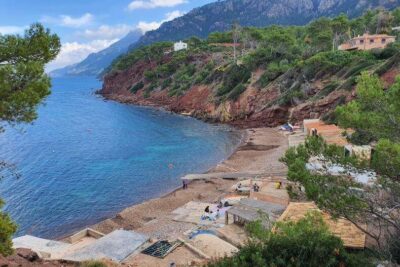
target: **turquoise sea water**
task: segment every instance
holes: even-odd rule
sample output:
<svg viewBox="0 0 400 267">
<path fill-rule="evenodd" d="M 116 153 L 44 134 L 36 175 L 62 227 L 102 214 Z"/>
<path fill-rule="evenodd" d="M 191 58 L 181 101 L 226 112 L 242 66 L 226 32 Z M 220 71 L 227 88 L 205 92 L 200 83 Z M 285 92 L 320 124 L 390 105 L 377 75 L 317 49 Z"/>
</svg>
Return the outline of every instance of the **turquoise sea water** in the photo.
<svg viewBox="0 0 400 267">
<path fill-rule="evenodd" d="M 15 164 L 22 176 L 18 179 L 9 176 L 0 182 L 0 195 L 6 202 L 5 209 L 19 225 L 18 235 L 31 234 L 42 237 L 51 238 L 62 236 L 111 216 L 128 206 L 165 194 L 181 185 L 180 177 L 188 173 L 204 172 L 231 154 L 241 138 L 240 133 L 225 126 L 210 125 L 191 118 L 183 117 L 152 109 L 125 105 L 110 101 L 106 101 L 92 93 L 101 86 L 100 82 L 90 77 L 80 78 L 58 78 L 53 80 L 52 94 L 39 109 L 39 119 L 32 125 L 25 125 L 7 129 L 0 137 L 0 159 Z"/>
</svg>

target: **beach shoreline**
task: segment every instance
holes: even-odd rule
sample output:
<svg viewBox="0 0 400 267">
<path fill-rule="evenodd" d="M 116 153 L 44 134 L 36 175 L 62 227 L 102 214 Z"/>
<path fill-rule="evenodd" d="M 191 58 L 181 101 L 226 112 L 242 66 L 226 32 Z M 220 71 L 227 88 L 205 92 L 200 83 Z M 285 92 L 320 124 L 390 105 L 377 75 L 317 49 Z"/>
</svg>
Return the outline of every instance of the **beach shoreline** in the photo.
<svg viewBox="0 0 400 267">
<path fill-rule="evenodd" d="M 178 237 L 183 233 L 193 228 L 193 225 L 186 223 L 181 223 L 173 221 L 172 211 L 182 206 L 191 201 L 198 201 L 212 203 L 218 202 L 222 197 L 230 192 L 232 186 L 238 181 L 230 180 L 217 179 L 210 181 L 193 181 L 189 184 L 189 188 L 185 190 L 180 187 L 157 198 L 150 199 L 131 206 L 118 213 L 113 217 L 102 221 L 89 227 L 106 234 L 118 229 L 133 230 L 137 232 L 149 235 L 151 239 L 155 240 L 160 239 L 173 239 Z M 287 138 L 275 128 L 257 128 L 244 130 L 243 136 L 242 140 L 231 156 L 204 173 L 210 173 L 246 171 L 257 171 L 286 172 L 286 167 L 278 161 L 287 148 Z"/>
<path fill-rule="evenodd" d="M 164 193 L 162 193 L 157 197 L 153 197 L 134 204 L 129 205 L 126 207 L 110 216 L 100 219 L 100 221 L 96 223 L 89 223 L 82 227 L 82 226 L 71 230 L 69 233 L 58 236 L 52 237 L 56 240 L 67 241 L 69 237 L 82 230 L 88 228 L 95 228 L 103 223 L 108 220 L 118 217 L 118 215 L 128 209 L 133 208 L 140 205 L 150 201 L 156 200 L 160 200 L 168 197 L 172 195 L 181 190 L 182 190 L 182 186 L 177 186 L 177 187 Z M 224 126 L 232 128 L 232 131 L 236 131 L 240 136 L 240 140 L 235 146 L 231 153 L 224 159 L 221 160 L 213 166 L 207 170 L 202 173 L 205 174 L 213 172 L 216 167 L 223 163 L 230 158 L 236 153 L 239 148 L 245 144 L 249 134 L 247 130 L 243 129 L 239 129 L 233 126 L 227 124 L 217 123 L 210 123 L 217 126 Z M 160 112 L 171 113 L 177 116 L 182 116 L 187 117 L 187 116 L 169 111 L 161 107 L 141 106 L 140 107 L 159 111 Z M 194 117 L 190 117 L 190 118 L 201 121 L 202 120 Z M 176 178 L 180 180 L 181 176 Z M 103 234 L 109 233 L 108 231 Z"/>
</svg>

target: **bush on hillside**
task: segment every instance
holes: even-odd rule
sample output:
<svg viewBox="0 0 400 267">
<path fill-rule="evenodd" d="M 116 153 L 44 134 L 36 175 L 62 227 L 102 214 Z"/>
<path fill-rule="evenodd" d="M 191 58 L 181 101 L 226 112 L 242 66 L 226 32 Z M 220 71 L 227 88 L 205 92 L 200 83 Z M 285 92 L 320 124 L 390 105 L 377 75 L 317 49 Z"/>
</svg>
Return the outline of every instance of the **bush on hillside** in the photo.
<svg viewBox="0 0 400 267">
<path fill-rule="evenodd" d="M 86 261 L 79 264 L 79 267 L 108 267 L 107 264 L 106 264 L 101 261 Z"/>
<path fill-rule="evenodd" d="M 288 64 L 280 64 L 275 62 L 268 64 L 267 68 L 260 78 L 258 82 L 261 88 L 266 87 L 269 83 L 273 81 L 278 77 L 284 73 L 290 68 Z"/>
<path fill-rule="evenodd" d="M 222 86 L 218 89 L 217 94 L 217 96 L 223 96 L 231 92 L 235 87 L 241 83 L 245 83 L 251 78 L 251 74 L 250 70 L 246 67 L 244 66 L 232 65 L 224 72 L 223 77 L 223 81 Z"/>
<path fill-rule="evenodd" d="M 323 262 L 323 266 L 346 266 L 350 267 L 367 266 L 372 266 L 367 259 L 357 254 L 351 254 L 346 251 L 340 238 L 333 235 L 329 230 L 319 213 L 310 213 L 304 218 L 297 222 L 286 222 L 277 224 L 274 232 L 269 231 L 262 229 L 260 221 L 250 226 L 252 236 L 256 241 L 250 243 L 241 249 L 235 256 L 214 262 L 208 265 L 210 267 L 241 267 L 264 266 L 284 267 L 289 266 L 306 267 L 319 267 Z"/>
<path fill-rule="evenodd" d="M 238 99 L 241 94 L 246 90 L 246 86 L 241 83 L 240 83 L 228 94 L 227 99 L 232 100 L 234 101 Z"/>
<path fill-rule="evenodd" d="M 131 90 L 130 88 L 131 93 L 136 94 L 139 90 L 143 89 L 144 85 L 143 81 L 141 81 L 137 83 L 131 87 Z"/>
<path fill-rule="evenodd" d="M 161 87 L 162 89 L 166 89 L 168 87 L 172 84 L 172 79 L 170 78 L 166 78 L 168 79 L 163 80 Z"/>
<path fill-rule="evenodd" d="M 146 80 L 146 81 L 151 82 L 155 81 L 157 79 L 157 75 L 156 71 L 151 70 L 147 70 L 144 72 L 144 76 Z"/>
</svg>

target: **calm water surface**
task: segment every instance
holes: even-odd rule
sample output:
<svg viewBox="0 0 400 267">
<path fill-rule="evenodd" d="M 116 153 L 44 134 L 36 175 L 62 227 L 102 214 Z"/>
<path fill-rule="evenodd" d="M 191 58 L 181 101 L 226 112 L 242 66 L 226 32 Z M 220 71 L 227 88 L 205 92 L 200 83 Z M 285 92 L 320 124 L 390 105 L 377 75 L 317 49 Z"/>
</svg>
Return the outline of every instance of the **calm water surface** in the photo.
<svg viewBox="0 0 400 267">
<path fill-rule="evenodd" d="M 188 173 L 204 172 L 228 156 L 239 142 L 241 137 L 239 133 L 226 127 L 207 124 L 196 120 L 151 109 L 131 106 L 104 100 L 93 94 L 94 90 L 101 87 L 100 82 L 90 77 L 80 78 L 58 78 L 53 80 L 52 95 L 46 100 L 46 104 L 39 108 L 39 119 L 32 125 L 26 125 L 8 129 L 0 137 L 0 158 L 16 165 L 22 177 L 18 179 L 8 177 L 0 182 L 0 196 L 6 200 L 6 209 L 19 226 L 18 235 L 30 234 L 47 238 L 59 237 L 113 215 L 124 208 L 168 192 L 180 185 L 179 177 Z"/>
</svg>

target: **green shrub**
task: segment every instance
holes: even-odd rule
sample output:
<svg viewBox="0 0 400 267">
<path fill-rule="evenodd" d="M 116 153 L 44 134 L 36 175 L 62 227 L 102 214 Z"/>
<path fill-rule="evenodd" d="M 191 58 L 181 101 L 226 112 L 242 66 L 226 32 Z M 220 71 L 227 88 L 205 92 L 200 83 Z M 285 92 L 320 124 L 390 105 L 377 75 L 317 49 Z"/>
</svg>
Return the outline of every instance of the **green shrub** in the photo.
<svg viewBox="0 0 400 267">
<path fill-rule="evenodd" d="M 247 89 L 246 86 L 241 83 L 239 84 L 228 94 L 227 98 L 231 100 L 235 100 L 234 101 L 238 99 L 241 94 Z"/>
<path fill-rule="evenodd" d="M 296 87 L 289 91 L 279 99 L 278 104 L 286 106 L 287 105 L 292 105 L 294 100 L 296 99 L 301 100 L 305 99 L 306 97 L 302 91 L 301 92 L 300 87 Z"/>
<path fill-rule="evenodd" d="M 349 78 L 340 86 L 340 89 L 345 89 L 343 90 L 351 91 L 357 83 L 357 76 L 353 76 Z"/>
<path fill-rule="evenodd" d="M 243 267 L 264 266 L 285 267 L 290 266 L 303 267 L 315 267 L 324 266 L 328 267 L 345 266 L 351 267 L 366 266 L 373 266 L 363 254 L 350 254 L 344 248 L 342 240 L 331 233 L 320 214 L 316 212 L 307 214 L 305 218 L 295 222 L 291 222 L 277 223 L 274 233 L 263 229 L 260 222 L 250 224 L 247 228 L 254 239 L 260 242 L 252 242 L 240 249 L 238 253 L 232 257 L 223 259 L 209 264 L 208 267 Z"/>
<path fill-rule="evenodd" d="M 148 70 L 144 72 L 144 76 L 147 81 L 150 82 L 154 82 L 152 81 L 156 80 L 157 76 L 156 72 L 151 70 Z"/>
<path fill-rule="evenodd" d="M 222 86 L 218 89 L 217 94 L 217 96 L 223 96 L 227 94 L 232 91 L 235 87 L 241 83 L 245 83 L 251 78 L 251 74 L 250 70 L 246 67 L 244 66 L 232 65 L 224 72 L 223 77 L 223 81 Z"/>
<path fill-rule="evenodd" d="M 321 90 L 317 95 L 318 98 L 322 98 L 328 95 L 332 92 L 339 86 L 339 82 L 335 81 L 334 81 L 330 83 Z"/>
<path fill-rule="evenodd" d="M 374 60 L 374 56 L 369 52 L 357 51 L 353 52 L 341 51 L 331 51 L 329 52 L 323 52 L 319 53 L 304 61 L 302 67 L 304 67 L 307 78 L 311 79 L 317 76 L 321 77 L 327 74 L 332 74 L 344 69 L 344 67 L 349 66 L 354 62 Z"/>
<path fill-rule="evenodd" d="M 262 75 L 259 80 L 258 83 L 261 87 L 266 87 L 270 82 L 275 80 L 278 77 L 284 73 L 290 68 L 289 65 L 285 64 L 279 64 L 275 62 L 273 62 L 268 65 L 266 70 Z"/>
<path fill-rule="evenodd" d="M 215 66 L 213 61 L 211 61 L 207 63 L 203 68 L 197 75 L 194 81 L 195 84 L 200 84 L 204 82 L 205 82 L 206 78 L 210 75 L 214 67 Z"/>
<path fill-rule="evenodd" d="M 149 87 L 145 90 L 151 92 L 152 91 L 158 87 L 159 86 L 158 82 L 153 82 L 148 86 Z"/>
<path fill-rule="evenodd" d="M 124 70 L 132 66 L 138 62 L 143 61 L 160 62 L 164 55 L 165 50 L 170 49 L 174 43 L 168 42 L 159 42 L 148 46 L 144 46 L 133 50 L 119 57 L 113 61 L 112 66 L 109 70 Z"/>
<path fill-rule="evenodd" d="M 352 76 L 356 76 L 361 74 L 361 72 L 365 70 L 369 67 L 377 63 L 371 60 L 363 60 L 348 69 L 347 73 L 345 74 L 343 78 L 348 78 Z"/>
<path fill-rule="evenodd" d="M 386 139 L 381 139 L 375 148 L 375 152 L 372 159 L 372 165 L 373 169 L 377 171 L 379 174 L 400 179 L 400 143 L 394 143 Z"/>
<path fill-rule="evenodd" d="M 4 207 L 4 203 L 0 198 L 0 230 L 1 228 L 0 235 L 0 255 L 2 255 L 7 256 L 12 254 L 14 250 L 13 251 L 12 244 L 12 238 L 17 229 L 17 225 L 12 221 L 8 214 L 3 211 L 2 212 L 3 205 Z"/>
<path fill-rule="evenodd" d="M 398 65 L 400 61 L 400 52 L 398 53 L 397 53 L 389 59 L 383 64 L 375 71 L 376 74 L 381 76 L 382 75 L 388 71 L 393 67 Z"/>
<path fill-rule="evenodd" d="M 166 89 L 168 87 L 172 84 L 172 79 L 170 78 L 166 78 L 168 79 L 163 80 L 161 87 L 162 89 Z"/>
<path fill-rule="evenodd" d="M 384 49 L 373 50 L 372 52 L 376 58 L 381 60 L 388 59 L 400 52 L 400 44 L 398 43 L 391 43 Z"/>
<path fill-rule="evenodd" d="M 131 87 L 130 92 L 131 90 L 131 93 L 135 94 L 144 87 L 144 83 L 141 81 L 138 83 L 137 83 Z"/>
<path fill-rule="evenodd" d="M 87 262 L 83 262 L 78 266 L 81 267 L 106 267 L 108 266 L 104 263 L 100 261 L 85 261 Z"/>
<path fill-rule="evenodd" d="M 143 92 L 143 97 L 145 98 L 149 98 L 150 96 L 151 91 L 147 89 Z"/>
</svg>

